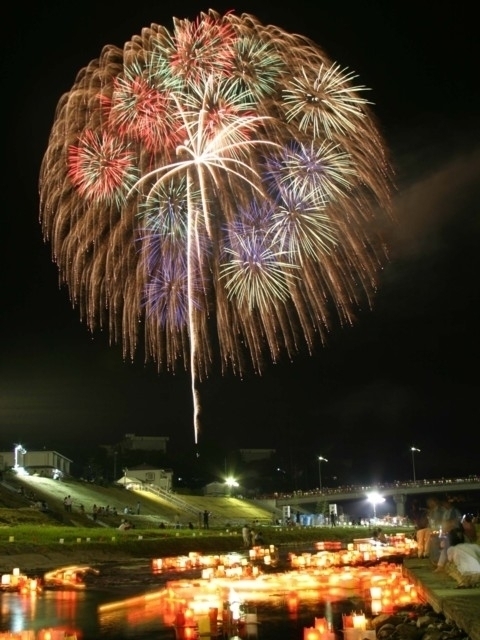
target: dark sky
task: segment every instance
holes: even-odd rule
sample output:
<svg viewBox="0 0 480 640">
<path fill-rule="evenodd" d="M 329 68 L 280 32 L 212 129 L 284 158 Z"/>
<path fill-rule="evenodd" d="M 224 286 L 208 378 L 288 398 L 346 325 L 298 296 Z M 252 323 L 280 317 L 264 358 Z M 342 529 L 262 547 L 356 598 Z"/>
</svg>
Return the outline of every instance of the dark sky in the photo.
<svg viewBox="0 0 480 640">
<path fill-rule="evenodd" d="M 318 454 L 330 460 L 323 465 L 324 483 L 406 480 L 412 476 L 411 445 L 422 449 L 416 456 L 417 478 L 479 473 L 480 410 L 478 365 L 480 137 L 478 65 L 479 53 L 476 20 L 465 2 L 316 3 L 300 0 L 289 5 L 266 9 L 267 2 L 216 3 L 209 6 L 220 12 L 253 13 L 260 21 L 311 37 L 334 60 L 357 73 L 359 82 L 370 88 L 369 98 L 389 148 L 396 175 L 395 211 L 398 222 L 373 310 L 361 312 L 354 327 L 333 329 L 329 343 L 314 354 L 271 366 L 261 378 L 251 375 L 242 380 L 215 372 L 200 388 L 203 411 L 200 446 L 278 448 L 286 452 L 295 465 L 315 471 Z M 10 449 L 13 443 L 61 449 L 63 442 L 84 444 L 113 443 L 127 433 L 170 436 L 172 449 L 194 447 L 189 375 L 157 374 L 155 365 L 123 361 L 120 347 L 110 347 L 107 334 L 90 334 L 70 305 L 66 289 L 60 289 L 49 246 L 44 243 L 39 223 L 38 176 L 59 97 L 71 88 L 78 71 L 99 55 L 105 44 L 121 46 L 153 22 L 171 27 L 171 17 L 193 18 L 210 7 L 198 3 L 85 1 L 69 6 L 47 0 L 31 10 L 20 4 L 10 8 L 2 39 L 3 150 L 3 206 L 1 244 L 0 449 Z"/>
</svg>

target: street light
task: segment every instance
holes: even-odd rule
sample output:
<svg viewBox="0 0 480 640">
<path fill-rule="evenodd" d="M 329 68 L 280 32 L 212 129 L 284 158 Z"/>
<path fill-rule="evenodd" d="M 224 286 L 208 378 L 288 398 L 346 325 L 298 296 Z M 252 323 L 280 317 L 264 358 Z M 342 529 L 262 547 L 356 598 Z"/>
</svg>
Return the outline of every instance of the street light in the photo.
<svg viewBox="0 0 480 640">
<path fill-rule="evenodd" d="M 413 446 L 410 447 L 412 458 L 413 480 L 414 484 L 416 481 L 415 459 L 415 452 L 420 452 L 420 449 L 417 448 Z"/>
<path fill-rule="evenodd" d="M 377 504 L 382 504 L 385 500 L 386 499 L 377 492 L 372 492 L 368 494 L 367 495 L 368 501 L 372 504 L 373 510 L 373 520 L 375 523 L 376 519 L 376 508 Z"/>
<path fill-rule="evenodd" d="M 236 479 L 230 476 L 225 481 L 226 486 L 227 484 L 228 490 L 228 495 L 231 496 L 234 488 L 238 488 L 239 484 L 236 480 Z"/>
<path fill-rule="evenodd" d="M 319 486 L 320 492 L 322 489 L 322 482 L 321 469 L 321 465 L 322 461 L 324 462 L 328 462 L 328 460 L 322 456 L 318 456 L 319 476 Z"/>
<path fill-rule="evenodd" d="M 20 444 L 17 444 L 14 449 L 14 468 L 16 469 L 20 466 L 18 460 L 18 456 L 20 453 L 23 457 L 27 452 L 24 447 Z"/>
</svg>

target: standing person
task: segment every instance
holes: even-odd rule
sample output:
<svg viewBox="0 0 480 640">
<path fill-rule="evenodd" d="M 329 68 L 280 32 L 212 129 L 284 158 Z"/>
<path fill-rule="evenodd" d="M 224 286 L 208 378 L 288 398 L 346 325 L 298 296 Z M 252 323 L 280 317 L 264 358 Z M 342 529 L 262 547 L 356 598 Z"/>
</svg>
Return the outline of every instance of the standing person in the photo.
<svg viewBox="0 0 480 640">
<path fill-rule="evenodd" d="M 140 513 L 141 506 L 139 501 L 138 503 L 137 501 L 136 508 L 136 514 L 139 515 Z"/>
<path fill-rule="evenodd" d="M 208 510 L 205 509 L 203 513 L 203 527 L 206 529 L 210 528 L 209 527 L 209 514 Z"/>
<path fill-rule="evenodd" d="M 438 532 L 442 524 L 444 509 L 444 507 L 439 500 L 435 497 L 429 497 L 426 502 L 427 506 L 427 510 L 429 521 L 429 525 L 433 532 Z"/>
<path fill-rule="evenodd" d="M 439 558 L 441 549 L 440 547 L 441 543 L 440 532 L 442 523 L 444 508 L 438 498 L 430 495 L 426 500 L 429 523 L 432 533 L 431 533 L 429 549 L 429 557 L 432 564 L 436 566 Z"/>
<path fill-rule="evenodd" d="M 416 500 L 414 503 L 411 519 L 415 527 L 415 536 L 417 544 L 417 554 L 418 558 L 429 558 L 430 542 L 432 531 L 428 516 L 428 512 L 426 508 L 420 506 Z"/>
<path fill-rule="evenodd" d="M 441 526 L 441 534 L 440 538 L 441 542 L 441 546 L 440 553 L 435 571 L 436 572 L 444 571 L 448 557 L 447 553 L 450 545 L 450 540 L 449 533 L 454 529 L 458 530 L 461 526 L 462 515 L 458 509 L 451 500 L 446 499 L 443 504 L 444 509 Z"/>
<path fill-rule="evenodd" d="M 243 542 L 245 549 L 249 549 L 250 547 L 251 542 L 250 529 L 247 523 L 245 523 L 242 528 L 242 534 Z"/>
<path fill-rule="evenodd" d="M 476 527 L 474 522 L 474 518 L 473 514 L 466 513 L 463 517 L 461 523 L 465 537 L 465 542 L 473 543 L 477 543 L 477 532 Z"/>
</svg>

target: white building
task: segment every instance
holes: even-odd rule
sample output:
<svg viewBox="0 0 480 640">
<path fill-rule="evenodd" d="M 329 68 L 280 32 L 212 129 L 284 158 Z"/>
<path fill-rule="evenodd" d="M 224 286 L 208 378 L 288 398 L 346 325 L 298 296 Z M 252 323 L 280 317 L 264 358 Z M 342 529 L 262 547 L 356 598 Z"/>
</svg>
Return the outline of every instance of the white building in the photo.
<svg viewBox="0 0 480 640">
<path fill-rule="evenodd" d="M 117 484 L 123 484 L 127 486 L 133 484 L 140 484 L 153 485 L 165 491 L 171 491 L 172 485 L 173 471 L 164 469 L 154 468 L 150 465 L 144 462 L 143 464 L 130 467 L 124 470 L 124 475 L 120 478 L 116 480 Z"/>
<path fill-rule="evenodd" d="M 54 450 L 27 451 L 21 445 L 17 445 L 12 451 L 6 451 L 0 452 L 0 469 L 5 471 L 11 468 L 22 467 L 32 475 L 36 473 L 48 477 L 58 477 L 64 475 L 70 475 L 70 471 L 72 460 Z"/>
</svg>

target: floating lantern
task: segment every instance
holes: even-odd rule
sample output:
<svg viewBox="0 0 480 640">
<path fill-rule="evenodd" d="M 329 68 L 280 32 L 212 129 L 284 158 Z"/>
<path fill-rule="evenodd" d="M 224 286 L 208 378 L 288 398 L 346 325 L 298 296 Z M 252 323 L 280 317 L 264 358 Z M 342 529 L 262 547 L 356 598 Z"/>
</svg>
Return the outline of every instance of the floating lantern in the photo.
<svg viewBox="0 0 480 640">
<path fill-rule="evenodd" d="M 258 633 L 258 619 L 256 613 L 245 613 L 245 629 L 247 637 L 257 637 Z"/>
<path fill-rule="evenodd" d="M 298 609 L 299 604 L 299 600 L 298 593 L 294 592 L 290 592 L 287 597 L 286 602 L 287 607 L 289 612 L 292 613 L 296 613 Z"/>
<path fill-rule="evenodd" d="M 372 599 L 381 599 L 382 595 L 382 587 L 380 586 L 374 586 L 370 587 L 370 592 Z"/>
<path fill-rule="evenodd" d="M 330 631 L 330 626 L 326 618 L 314 618 L 314 627 L 319 631 L 320 635 L 320 640 L 335 640 L 335 634 Z"/>
<path fill-rule="evenodd" d="M 210 619 L 209 615 L 199 615 L 197 619 L 198 623 L 198 631 L 199 635 L 210 635 L 211 630 L 211 626 Z"/>
<path fill-rule="evenodd" d="M 364 614 L 355 614 L 354 612 L 353 617 L 353 628 L 355 629 L 366 630 L 366 619 Z"/>
<path fill-rule="evenodd" d="M 382 600 L 380 599 L 372 599 L 371 604 L 371 610 L 373 615 L 378 615 L 382 610 Z"/>
<path fill-rule="evenodd" d="M 342 614 L 342 618 L 343 628 L 345 630 L 349 628 L 353 628 L 353 617 L 352 615 Z"/>
<path fill-rule="evenodd" d="M 328 631 L 329 630 L 328 623 L 326 619 L 327 618 L 315 618 L 314 621 L 314 627 L 322 634 Z"/>
</svg>

